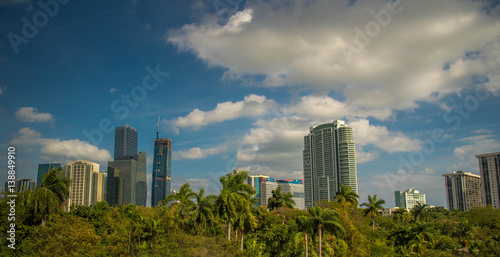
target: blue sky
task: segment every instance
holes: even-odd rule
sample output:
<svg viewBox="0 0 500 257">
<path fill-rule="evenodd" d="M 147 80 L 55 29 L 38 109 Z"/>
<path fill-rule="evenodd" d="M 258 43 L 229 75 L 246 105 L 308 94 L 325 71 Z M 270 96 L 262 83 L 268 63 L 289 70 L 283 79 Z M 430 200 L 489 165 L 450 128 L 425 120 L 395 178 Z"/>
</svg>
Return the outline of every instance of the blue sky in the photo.
<svg viewBox="0 0 500 257">
<path fill-rule="evenodd" d="M 139 151 L 147 151 L 149 180 L 157 118 L 161 116 L 160 135 L 173 140 L 172 186 L 175 190 L 187 181 L 195 188 L 204 187 L 211 193 L 218 193 L 218 178 L 234 168 L 249 170 L 251 174 L 267 174 L 279 179 L 301 178 L 303 137 L 311 126 L 341 118 L 353 127 L 356 146 L 360 202 L 375 194 L 386 200 L 388 206 L 394 206 L 394 190 L 413 188 L 427 194 L 428 204 L 446 207 L 443 174 L 457 170 L 478 173 L 476 154 L 500 151 L 500 121 L 498 117 L 500 85 L 500 8 L 497 1 L 433 0 L 409 1 L 252 0 L 244 1 L 209 0 L 185 1 L 40 1 L 49 5 L 41 6 L 37 1 L 19 0 L 0 0 L 0 146 L 4 161 L 9 145 L 17 146 L 17 178 L 36 178 L 37 164 L 84 159 L 100 163 L 102 171 L 113 154 L 114 126 L 132 125 L 139 133 Z M 0 172 L 2 186 L 8 177 L 5 160 Z"/>
</svg>

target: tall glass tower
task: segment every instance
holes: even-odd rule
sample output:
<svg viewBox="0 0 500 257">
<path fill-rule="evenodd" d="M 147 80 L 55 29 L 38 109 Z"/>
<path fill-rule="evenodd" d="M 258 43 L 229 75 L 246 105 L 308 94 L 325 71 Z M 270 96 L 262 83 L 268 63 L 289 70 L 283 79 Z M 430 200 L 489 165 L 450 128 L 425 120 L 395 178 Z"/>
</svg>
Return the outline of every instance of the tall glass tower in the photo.
<svg viewBox="0 0 500 257">
<path fill-rule="evenodd" d="M 137 130 L 127 124 L 123 127 L 115 127 L 115 141 L 114 156 L 114 160 L 132 159 L 137 153 L 137 148 L 138 136 Z"/>
<path fill-rule="evenodd" d="M 156 206 L 158 202 L 164 200 L 164 198 L 170 194 L 171 186 L 171 169 L 172 141 L 167 138 L 159 138 L 159 120 L 158 122 L 156 137 L 154 141 L 154 158 L 153 162 L 152 183 L 152 190 L 151 205 L 152 207 Z"/>
<path fill-rule="evenodd" d="M 352 128 L 347 126 L 344 121 L 336 120 L 335 121 L 310 128 L 310 133 L 304 137 L 303 163 L 304 175 L 304 184 L 305 202 L 306 208 L 310 208 L 322 200 L 334 200 L 336 192 L 340 190 L 340 184 L 351 187 L 354 192 L 358 193 L 357 182 L 357 176 L 355 154 L 355 145 L 353 139 Z"/>
</svg>

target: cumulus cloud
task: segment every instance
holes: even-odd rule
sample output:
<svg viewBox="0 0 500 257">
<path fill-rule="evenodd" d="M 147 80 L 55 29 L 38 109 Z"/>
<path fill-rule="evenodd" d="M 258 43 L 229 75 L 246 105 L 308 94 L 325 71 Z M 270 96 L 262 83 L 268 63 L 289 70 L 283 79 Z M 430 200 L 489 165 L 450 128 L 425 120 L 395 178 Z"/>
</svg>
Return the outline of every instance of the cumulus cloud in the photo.
<svg viewBox="0 0 500 257">
<path fill-rule="evenodd" d="M 39 123 L 46 122 L 54 122 L 53 115 L 49 113 L 38 113 L 37 109 L 33 107 L 23 107 L 18 109 L 15 113 L 15 115 L 20 121 L 25 122 L 41 122 Z"/>
<path fill-rule="evenodd" d="M 491 153 L 496 152 L 500 152 L 500 141 L 494 138 L 494 136 L 490 134 L 484 134 L 482 135 L 476 135 L 459 139 L 456 141 L 465 144 L 461 146 L 454 149 L 453 152 L 454 156 L 459 159 L 455 164 L 451 165 L 453 170 L 474 171 L 477 173 L 479 170 L 479 166 L 477 158 L 475 156 L 479 154 Z"/>
<path fill-rule="evenodd" d="M 71 140 L 63 140 L 51 138 L 43 138 L 40 132 L 27 127 L 25 128 L 21 128 L 19 131 L 11 141 L 11 144 L 17 146 L 21 145 L 28 146 L 41 146 L 40 152 L 39 152 L 42 159 L 51 160 L 60 160 L 68 162 L 74 160 L 87 160 L 97 162 L 105 162 L 112 159 L 108 150 L 102 149 L 83 141 L 77 139 Z"/>
<path fill-rule="evenodd" d="M 243 11 L 234 14 L 226 24 L 220 25 L 215 14 L 204 16 L 198 24 L 189 24 L 167 32 L 167 41 L 182 51 L 189 51 L 212 67 L 219 66 L 227 69 L 224 79 L 244 79 L 249 76 L 264 77 L 261 84 L 269 87 L 292 85 L 323 91 L 337 91 L 344 95 L 346 104 L 369 108 L 399 110 L 418 107 L 417 101 L 433 101 L 449 93 L 458 92 L 470 83 L 470 77 L 477 74 L 486 76 L 497 71 L 500 65 L 499 51 L 500 21 L 483 10 L 484 1 L 441 0 L 401 1 L 392 3 L 399 13 L 388 12 L 388 0 L 358 0 L 351 6 L 348 0 L 340 1 L 321 0 L 311 1 L 271 1 L 257 0 L 248 1 Z M 390 20 L 383 17 L 388 22 L 378 21 L 377 13 L 389 13 Z M 354 49 L 354 53 L 346 55 L 346 49 Z M 471 52 L 478 53 L 476 58 L 469 57 Z"/>
<path fill-rule="evenodd" d="M 194 129 L 198 129 L 209 124 L 236 119 L 241 117 L 258 116 L 265 114 L 270 109 L 276 106 L 275 100 L 268 100 L 265 96 L 260 96 L 252 94 L 245 96 L 243 101 L 233 102 L 227 101 L 229 102 L 218 103 L 215 109 L 208 111 L 202 111 L 198 109 L 195 109 L 186 116 L 177 118 L 177 119 L 165 122 L 173 127 L 176 132 L 178 132 L 178 128 L 185 128 L 190 127 Z"/>
<path fill-rule="evenodd" d="M 389 153 L 400 152 L 409 152 L 419 150 L 421 149 L 419 140 L 412 139 L 401 132 L 392 132 L 387 129 L 387 127 L 381 126 L 371 125 L 369 120 L 363 119 L 350 121 L 348 125 L 352 127 L 353 129 L 354 140 L 356 144 L 361 146 L 372 145 Z"/>
<path fill-rule="evenodd" d="M 221 153 L 227 149 L 227 145 L 222 145 L 214 147 L 203 149 L 198 147 L 190 148 L 189 150 L 185 151 L 175 151 L 172 153 L 173 157 L 174 160 L 193 159 L 200 159 L 204 158 L 208 156 L 215 155 Z"/>
</svg>

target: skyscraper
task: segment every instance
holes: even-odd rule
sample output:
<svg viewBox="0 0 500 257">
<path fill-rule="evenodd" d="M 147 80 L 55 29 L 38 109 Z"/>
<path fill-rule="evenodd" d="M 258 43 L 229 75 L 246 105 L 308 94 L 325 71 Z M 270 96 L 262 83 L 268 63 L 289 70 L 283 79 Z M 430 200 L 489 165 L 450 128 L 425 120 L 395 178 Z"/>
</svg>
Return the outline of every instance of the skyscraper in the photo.
<svg viewBox="0 0 500 257">
<path fill-rule="evenodd" d="M 322 200 L 333 200 L 335 196 L 336 192 L 340 190 L 340 184 L 347 186 L 351 186 L 352 190 L 357 193 L 357 176 L 355 154 L 355 145 L 353 139 L 352 128 L 347 126 L 344 121 L 336 120 L 335 121 L 310 128 L 310 133 L 304 137 L 303 163 L 304 173 L 305 204 L 307 209 L 311 207 Z"/>
<path fill-rule="evenodd" d="M 132 204 L 144 206 L 146 205 L 147 190 L 146 171 L 146 152 L 142 151 L 134 155 L 131 159 L 125 160 L 116 160 L 108 162 L 107 183 L 107 201 L 110 206 L 125 204 Z"/>
<path fill-rule="evenodd" d="M 170 194 L 171 174 L 171 165 L 172 143 L 171 139 L 165 138 L 159 138 L 159 122 L 158 124 L 156 138 L 154 141 L 154 157 L 153 164 L 152 183 L 151 204 L 154 208 L 159 201 L 165 200 L 163 199 Z"/>
<path fill-rule="evenodd" d="M 135 128 L 132 127 L 127 124 L 123 127 L 115 127 L 115 141 L 114 156 L 114 160 L 128 159 L 132 159 L 135 154 L 137 154 L 137 150 L 138 134 Z"/>
<path fill-rule="evenodd" d="M 481 177 L 477 175 L 466 172 L 461 171 L 457 171 L 449 174 L 442 174 L 445 179 L 445 184 L 447 204 L 449 210 L 456 209 L 464 212 L 469 210 L 474 207 L 478 207 L 483 205 L 482 195 L 481 190 Z"/>
<path fill-rule="evenodd" d="M 99 164 L 83 160 L 78 160 L 67 163 L 64 168 L 67 177 L 70 181 L 70 185 L 69 192 L 70 190 L 69 198 L 66 204 L 66 211 L 73 205 L 79 205 L 90 206 L 95 205 L 96 202 L 103 201 L 103 195 L 104 191 L 103 180 L 104 174 L 99 171 Z"/>
<path fill-rule="evenodd" d="M 492 153 L 476 155 L 479 161 L 479 166 L 481 178 L 482 193 L 483 205 L 490 205 L 495 208 L 500 209 L 500 152 L 496 152 Z"/>
<path fill-rule="evenodd" d="M 426 199 L 425 194 L 420 193 L 418 190 L 412 189 L 407 189 L 404 191 L 395 191 L 395 203 L 396 207 L 403 208 L 405 208 L 409 210 L 413 209 L 413 207 L 418 204 L 416 203 L 426 204 Z"/>
<path fill-rule="evenodd" d="M 33 190 L 35 189 L 36 181 L 35 181 L 31 179 L 14 179 L 15 182 L 13 186 L 14 187 L 14 192 L 23 192 L 27 190 Z M 11 187 L 9 187 L 9 182 L 5 182 L 5 190 L 8 191 L 12 186 L 10 183 Z"/>
<path fill-rule="evenodd" d="M 272 196 L 272 191 L 277 189 L 279 185 L 281 187 L 281 191 L 284 195 L 286 193 L 290 193 L 293 195 L 292 199 L 295 203 L 294 207 L 302 210 L 305 209 L 304 192 L 304 187 L 302 183 L 302 180 L 298 179 L 294 180 L 275 180 L 271 178 L 270 179 L 261 183 L 259 189 L 259 205 L 268 207 L 267 206 L 269 200 Z"/>
<path fill-rule="evenodd" d="M 38 165 L 37 182 L 36 180 L 37 184 L 38 187 L 42 187 L 42 178 L 52 169 L 57 167 L 61 167 L 61 164 L 59 163 L 51 163 L 49 164 L 40 164 Z"/>
</svg>

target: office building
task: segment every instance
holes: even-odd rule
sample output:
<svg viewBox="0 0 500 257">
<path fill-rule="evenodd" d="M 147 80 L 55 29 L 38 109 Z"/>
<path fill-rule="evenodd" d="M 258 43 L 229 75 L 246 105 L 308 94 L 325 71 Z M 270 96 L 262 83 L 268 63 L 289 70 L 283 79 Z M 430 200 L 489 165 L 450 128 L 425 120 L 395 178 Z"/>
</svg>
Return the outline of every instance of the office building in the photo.
<svg viewBox="0 0 500 257">
<path fill-rule="evenodd" d="M 403 208 L 405 208 L 409 210 L 413 209 L 413 207 L 418 204 L 416 203 L 426 204 L 426 199 L 425 194 L 420 193 L 418 190 L 412 189 L 407 189 L 404 191 L 395 191 L 395 203 L 396 207 Z"/>
<path fill-rule="evenodd" d="M 62 167 L 60 163 L 51 163 L 47 164 L 39 164 L 38 166 L 38 170 L 37 177 L 36 186 L 41 187 L 43 187 L 42 182 L 42 178 L 52 169 L 58 167 Z"/>
<path fill-rule="evenodd" d="M 346 125 L 344 121 L 336 120 L 335 121 L 310 128 L 310 133 L 304 137 L 303 163 L 304 175 L 305 204 L 308 209 L 324 199 L 330 201 L 334 200 L 336 192 L 340 190 L 340 185 L 350 186 L 354 192 L 358 193 L 355 151 L 355 145 L 353 139 L 352 128 Z"/>
<path fill-rule="evenodd" d="M 114 156 L 114 160 L 128 159 L 132 159 L 137 153 L 138 134 L 136 129 L 127 124 L 123 127 L 115 127 L 115 139 Z"/>
<path fill-rule="evenodd" d="M 247 182 L 255 191 L 253 198 L 257 199 L 258 201 L 256 204 L 256 206 L 262 205 L 260 203 L 260 188 L 261 184 L 267 181 L 269 181 L 269 176 L 261 175 L 252 175 L 254 176 L 249 176 Z"/>
<path fill-rule="evenodd" d="M 500 209 L 500 152 L 494 152 L 496 153 L 481 154 L 476 156 L 479 162 L 479 168 L 481 177 L 482 195 L 483 205 L 489 205 L 495 208 Z"/>
<path fill-rule="evenodd" d="M 99 171 L 99 164 L 83 160 L 78 160 L 76 161 L 72 161 L 65 165 L 64 169 L 66 176 L 70 181 L 69 194 L 69 198 L 66 203 L 66 210 L 69 210 L 72 205 L 77 205 L 92 206 L 96 203 L 103 200 L 104 187 L 103 182 L 104 178 L 104 174 Z"/>
<path fill-rule="evenodd" d="M 110 206 L 125 204 L 131 204 L 145 206 L 146 204 L 147 191 L 146 170 L 146 152 L 142 151 L 128 159 L 116 160 L 108 162 L 107 183 L 107 201 Z"/>
<path fill-rule="evenodd" d="M 158 125 L 157 132 L 157 136 L 154 142 L 154 158 L 153 162 L 152 183 L 151 206 L 156 206 L 158 202 L 163 200 L 170 194 L 171 188 L 171 169 L 172 147 L 172 141 L 167 138 L 158 138 L 159 127 Z"/>
<path fill-rule="evenodd" d="M 292 198 L 295 202 L 295 208 L 303 210 L 305 209 L 305 205 L 304 184 L 303 186 L 300 179 L 294 180 L 275 180 L 270 177 L 270 180 L 261 183 L 259 193 L 259 202 L 261 206 L 266 206 L 267 208 L 268 201 L 272 196 L 272 191 L 277 189 L 280 185 L 282 194 L 290 193 L 294 196 Z"/>
<path fill-rule="evenodd" d="M 477 175 L 466 172 L 461 171 L 457 171 L 449 174 L 442 174 L 445 179 L 445 185 L 447 204 L 449 210 L 456 209 L 464 212 L 469 210 L 474 207 L 478 207 L 483 205 L 482 195 L 481 190 L 481 177 Z"/>
<path fill-rule="evenodd" d="M 34 190 L 36 186 L 36 181 L 35 181 L 31 179 L 16 179 L 15 178 L 14 183 L 12 186 L 8 186 L 11 185 L 7 182 L 5 182 L 5 190 L 10 193 L 14 193 L 13 192 L 18 193 L 23 192 L 29 190 Z M 12 192 L 10 192 L 10 188 L 13 188 L 14 191 Z"/>
</svg>

